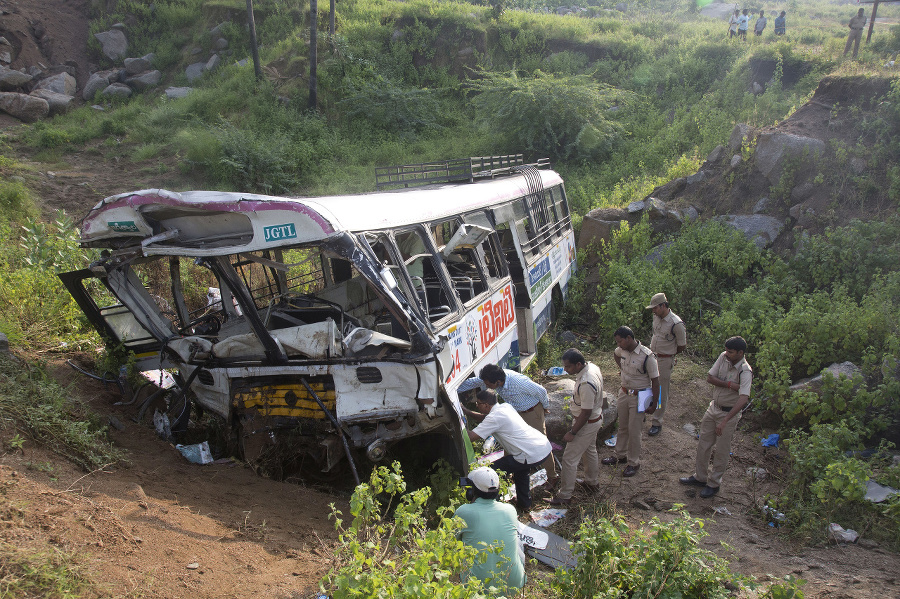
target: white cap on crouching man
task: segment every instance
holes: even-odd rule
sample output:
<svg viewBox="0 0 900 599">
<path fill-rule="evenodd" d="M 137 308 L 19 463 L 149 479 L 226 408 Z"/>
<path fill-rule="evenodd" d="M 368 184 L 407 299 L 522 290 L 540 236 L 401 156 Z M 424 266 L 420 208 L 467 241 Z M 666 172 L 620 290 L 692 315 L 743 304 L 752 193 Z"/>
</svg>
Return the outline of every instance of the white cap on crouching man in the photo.
<svg viewBox="0 0 900 599">
<path fill-rule="evenodd" d="M 468 478 L 476 488 L 483 492 L 488 493 L 498 491 L 499 487 L 499 477 L 495 470 L 486 466 L 477 468 L 469 473 Z"/>
<path fill-rule="evenodd" d="M 651 300 L 650 305 L 646 306 L 646 309 L 651 309 L 661 304 L 667 303 L 668 301 L 664 293 L 658 293 L 653 296 Z"/>
</svg>

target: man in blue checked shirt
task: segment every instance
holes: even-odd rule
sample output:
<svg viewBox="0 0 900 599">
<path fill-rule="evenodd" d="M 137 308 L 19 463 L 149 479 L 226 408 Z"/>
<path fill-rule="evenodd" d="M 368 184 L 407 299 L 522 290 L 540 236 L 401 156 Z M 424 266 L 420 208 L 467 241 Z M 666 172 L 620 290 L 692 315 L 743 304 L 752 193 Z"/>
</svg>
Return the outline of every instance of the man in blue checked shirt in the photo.
<svg viewBox="0 0 900 599">
<path fill-rule="evenodd" d="M 492 390 L 504 402 L 510 404 L 530 426 L 546 436 L 545 418 L 550 406 L 548 394 L 544 388 L 526 376 L 511 370 L 502 369 L 498 365 L 488 364 L 480 371 L 479 376 L 466 379 L 458 389 L 459 393 L 476 388 Z M 542 464 L 547 473 L 549 489 L 556 485 L 558 478 L 552 453 Z M 478 422 L 483 420 L 484 414 L 470 410 L 463 406 L 464 413 Z"/>
</svg>

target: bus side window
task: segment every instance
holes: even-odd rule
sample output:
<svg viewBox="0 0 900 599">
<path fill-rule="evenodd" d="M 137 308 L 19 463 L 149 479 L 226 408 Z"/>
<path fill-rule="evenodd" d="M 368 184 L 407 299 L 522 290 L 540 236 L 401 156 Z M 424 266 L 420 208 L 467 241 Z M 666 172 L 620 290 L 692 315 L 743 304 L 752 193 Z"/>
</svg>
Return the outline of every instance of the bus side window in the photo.
<svg viewBox="0 0 900 599">
<path fill-rule="evenodd" d="M 445 257 L 445 264 L 450 275 L 454 289 L 463 304 L 469 303 L 486 291 L 488 287 L 478 263 L 474 248 L 467 248 L 459 247 Z M 440 251 L 446 244 L 453 237 L 460 225 L 460 220 L 452 219 L 433 226 L 432 231 Z"/>
<path fill-rule="evenodd" d="M 434 256 L 420 231 L 414 230 L 395 234 L 395 239 L 405 268 L 412 283 L 414 294 L 419 304 L 432 323 L 438 321 L 455 311 L 455 303 L 450 300 L 436 268 Z"/>
</svg>

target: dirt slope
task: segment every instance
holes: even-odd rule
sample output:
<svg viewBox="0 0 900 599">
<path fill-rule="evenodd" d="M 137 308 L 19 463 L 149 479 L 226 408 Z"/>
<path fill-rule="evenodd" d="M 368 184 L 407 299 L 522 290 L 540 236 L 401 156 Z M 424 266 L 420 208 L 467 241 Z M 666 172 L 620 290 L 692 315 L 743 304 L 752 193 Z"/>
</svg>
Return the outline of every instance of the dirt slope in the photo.
<svg viewBox="0 0 900 599">
<path fill-rule="evenodd" d="M 74 383 L 73 392 L 88 399 L 96 411 L 114 416 L 125 425 L 125 431 L 111 430 L 112 440 L 127 451 L 131 466 L 86 474 L 29 441 L 22 452 L 8 452 L 0 457 L 0 510 L 3 514 L 0 541 L 19 547 L 38 548 L 57 547 L 76 552 L 93 582 L 96 596 L 188 597 L 207 598 L 252 596 L 277 599 L 314 596 L 318 579 L 327 571 L 335 534 L 328 516 L 330 502 L 346 510 L 347 493 L 264 479 L 242 464 L 193 465 L 184 460 L 174 447 L 157 438 L 150 425 L 133 423 L 134 407 L 112 405 L 120 399 L 117 393 L 60 365 L 54 371 L 61 381 Z M 644 434 L 643 465 L 638 476 L 623 480 L 617 467 L 602 467 L 600 492 L 593 496 L 575 495 L 578 502 L 552 530 L 569 535 L 583 517 L 593 517 L 599 503 L 613 504 L 635 526 L 656 516 L 665 521 L 675 517 L 664 509 L 677 503 L 706 522 L 703 546 L 730 560 L 733 571 L 765 581 L 791 574 L 807 579 L 806 597 L 838 598 L 900 597 L 900 557 L 869 541 L 863 545 L 805 548 L 792 546 L 760 517 L 758 507 L 767 493 L 775 493 L 782 486 L 780 451 L 765 453 L 758 440 L 763 432 L 752 421 L 742 421 L 733 451 L 733 460 L 720 494 L 710 501 L 688 496 L 676 479 L 692 470 L 696 440 L 681 428 L 687 423 L 697 424 L 708 401 L 708 388 L 702 377 L 706 368 L 681 361 L 673 385 L 673 407 L 661 435 L 651 439 Z M 619 384 L 610 355 L 596 356 L 609 389 Z M 774 476 L 758 484 L 744 474 L 749 466 L 764 466 Z M 531 566 L 531 577 L 552 575 L 539 566 Z M 6 440 L 15 432 L 7 428 L 0 436 Z M 642 510 L 638 501 L 653 507 Z M 544 502 L 550 495 L 538 493 Z"/>
</svg>

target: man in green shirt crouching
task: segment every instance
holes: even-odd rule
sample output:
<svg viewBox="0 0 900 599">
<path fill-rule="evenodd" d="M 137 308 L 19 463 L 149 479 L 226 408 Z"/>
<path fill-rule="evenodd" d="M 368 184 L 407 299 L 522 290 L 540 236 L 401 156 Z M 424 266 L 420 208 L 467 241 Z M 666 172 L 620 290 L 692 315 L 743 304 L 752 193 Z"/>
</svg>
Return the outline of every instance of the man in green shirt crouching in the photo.
<svg viewBox="0 0 900 599">
<path fill-rule="evenodd" d="M 502 592 L 519 590 L 524 586 L 526 579 L 524 568 L 524 552 L 518 536 L 517 516 L 516 509 L 511 505 L 497 501 L 499 490 L 499 478 L 497 472 L 488 467 L 480 467 L 470 472 L 468 478 L 472 485 L 475 498 L 473 502 L 459 507 L 454 514 L 465 521 L 466 527 L 460 531 L 459 535 L 464 544 L 484 550 L 490 546 L 502 548 L 500 552 L 488 551 L 484 562 L 474 564 L 472 568 L 462 574 L 463 582 L 472 576 L 483 581 L 487 587 L 495 587 Z"/>
</svg>

